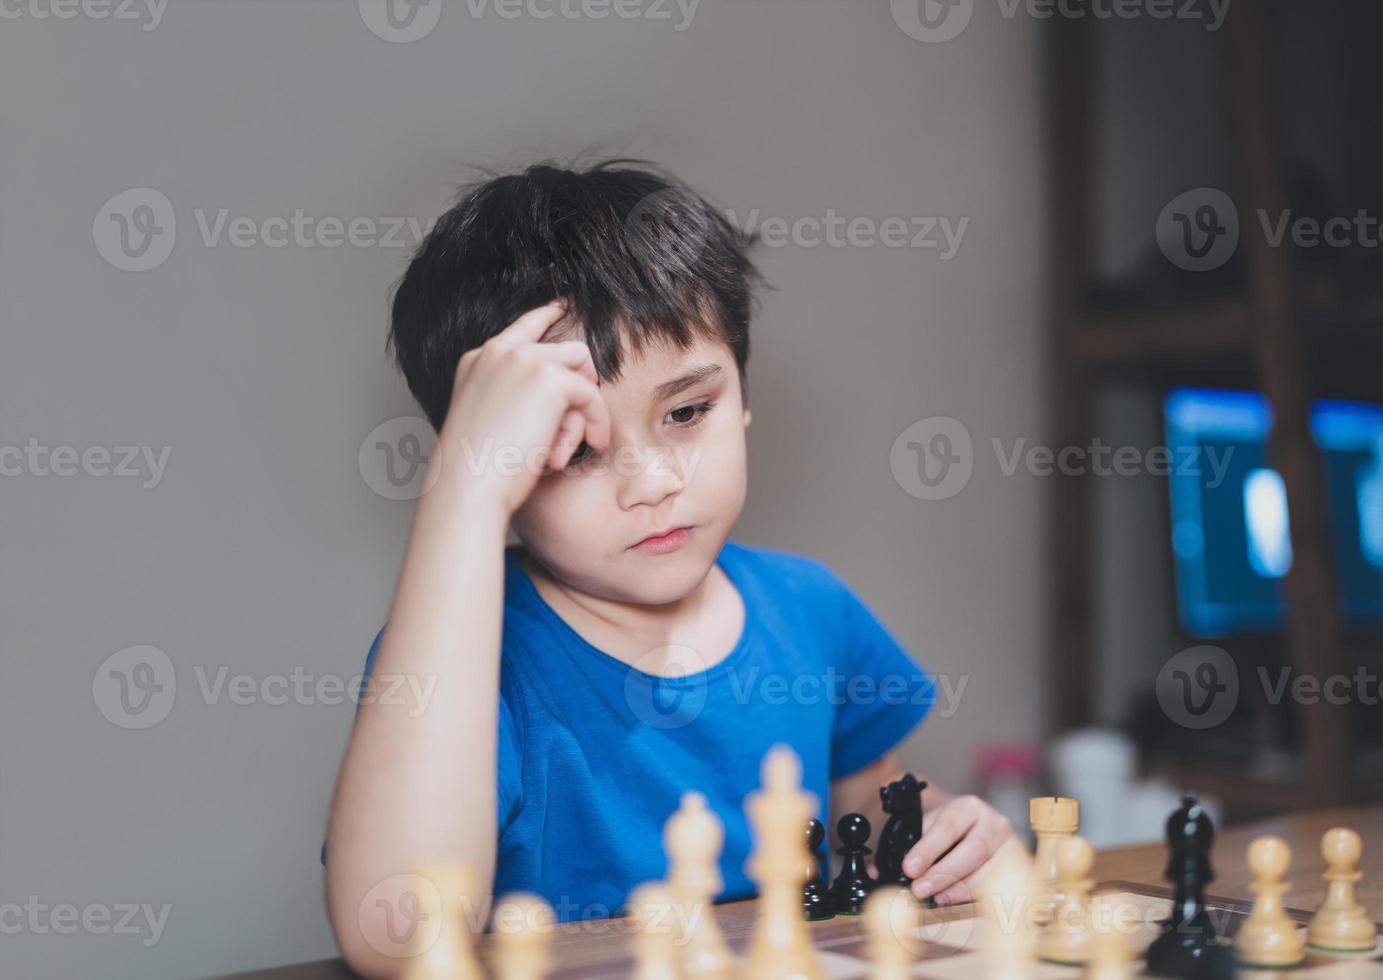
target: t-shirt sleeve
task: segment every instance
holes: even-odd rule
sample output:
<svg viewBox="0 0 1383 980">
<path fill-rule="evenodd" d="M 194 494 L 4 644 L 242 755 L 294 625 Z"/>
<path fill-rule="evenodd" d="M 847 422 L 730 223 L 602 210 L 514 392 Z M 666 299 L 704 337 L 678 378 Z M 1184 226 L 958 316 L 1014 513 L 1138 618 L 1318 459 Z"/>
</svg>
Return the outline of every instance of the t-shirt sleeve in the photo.
<svg viewBox="0 0 1383 980">
<path fill-rule="evenodd" d="M 846 584 L 832 573 L 837 589 L 837 670 L 844 674 L 833 733 L 831 779 L 847 776 L 874 762 L 902 741 L 924 718 L 935 701 L 935 680 L 921 668 L 860 598 Z"/>
</svg>

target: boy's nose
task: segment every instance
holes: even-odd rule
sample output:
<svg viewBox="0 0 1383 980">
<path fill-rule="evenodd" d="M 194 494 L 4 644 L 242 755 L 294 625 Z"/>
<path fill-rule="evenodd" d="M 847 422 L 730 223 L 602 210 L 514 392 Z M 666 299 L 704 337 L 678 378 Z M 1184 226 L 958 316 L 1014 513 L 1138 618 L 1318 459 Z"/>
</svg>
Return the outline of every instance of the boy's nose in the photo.
<svg viewBox="0 0 1383 980">
<path fill-rule="evenodd" d="M 623 510 L 640 504 L 655 505 L 684 488 L 684 481 L 671 451 L 654 447 L 623 447 L 623 459 L 617 461 L 618 503 Z"/>
</svg>

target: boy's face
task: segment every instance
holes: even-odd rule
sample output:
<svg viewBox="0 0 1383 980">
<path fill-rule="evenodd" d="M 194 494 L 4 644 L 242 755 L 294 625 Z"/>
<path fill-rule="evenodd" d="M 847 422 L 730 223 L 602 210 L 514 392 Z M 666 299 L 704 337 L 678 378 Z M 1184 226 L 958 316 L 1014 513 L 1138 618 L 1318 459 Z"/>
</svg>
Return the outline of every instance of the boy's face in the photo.
<svg viewBox="0 0 1383 980">
<path fill-rule="evenodd" d="M 703 581 L 742 510 L 746 489 L 746 430 L 749 424 L 733 354 L 723 342 L 699 338 L 684 352 L 669 343 L 651 343 L 639 358 L 626 345 L 620 380 L 599 384 L 611 418 L 611 445 L 598 452 L 584 446 L 566 470 L 542 476 L 528 500 L 514 515 L 510 526 L 528 550 L 555 578 L 584 593 L 626 603 L 659 604 L 683 598 Z M 635 547 L 647 537 L 677 528 L 690 528 L 679 548 L 661 553 L 648 546 Z M 554 329 L 544 340 L 566 339 Z"/>
</svg>

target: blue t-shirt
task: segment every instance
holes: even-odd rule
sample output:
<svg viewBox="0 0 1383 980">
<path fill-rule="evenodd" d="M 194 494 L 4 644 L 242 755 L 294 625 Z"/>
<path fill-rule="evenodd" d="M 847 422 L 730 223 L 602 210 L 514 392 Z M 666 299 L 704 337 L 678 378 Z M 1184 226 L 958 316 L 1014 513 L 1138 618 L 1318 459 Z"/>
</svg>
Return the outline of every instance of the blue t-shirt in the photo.
<svg viewBox="0 0 1383 980">
<path fill-rule="evenodd" d="M 716 561 L 741 595 L 746 612 L 743 631 L 730 654 L 706 670 L 686 650 L 667 653 L 684 676 L 660 677 L 628 665 L 588 643 L 547 604 L 519 563 L 516 546 L 506 549 L 498 740 L 498 843 L 494 895 L 520 890 L 538 893 L 554 906 L 560 922 L 614 914 L 637 884 L 666 875 L 662 828 L 686 791 L 699 791 L 725 825 L 720 901 L 752 896 L 755 888 L 743 869 L 753 842 L 743 807 L 746 796 L 759 787 L 761 759 L 776 742 L 789 744 L 803 761 L 803 785 L 824 806 L 830 783 L 881 758 L 917 725 L 935 700 L 935 684 L 840 578 L 816 559 L 726 541 Z M 377 636 L 365 664 L 369 675 L 379 643 Z"/>
</svg>

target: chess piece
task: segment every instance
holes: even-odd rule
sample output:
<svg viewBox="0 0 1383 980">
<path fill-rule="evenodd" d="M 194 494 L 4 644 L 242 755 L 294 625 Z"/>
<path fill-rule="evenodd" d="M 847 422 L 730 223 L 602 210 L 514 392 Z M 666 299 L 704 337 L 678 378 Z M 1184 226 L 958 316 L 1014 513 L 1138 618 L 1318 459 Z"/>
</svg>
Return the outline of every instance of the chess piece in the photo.
<svg viewBox="0 0 1383 980">
<path fill-rule="evenodd" d="M 437 928 L 416 928 L 414 952 L 401 975 L 404 980 L 483 980 L 484 975 L 474 952 L 470 929 L 463 923 L 462 904 L 465 897 L 476 894 L 474 873 L 467 866 L 456 864 L 441 864 L 422 868 L 416 873 L 421 882 L 417 892 L 419 925 L 436 922 Z"/>
<path fill-rule="evenodd" d="M 1373 950 L 1377 941 L 1376 927 L 1356 898 L 1355 885 L 1362 877 L 1358 864 L 1362 855 L 1362 843 L 1358 834 L 1347 828 L 1333 828 L 1323 835 L 1320 850 L 1328 868 L 1322 877 L 1328 882 L 1327 896 L 1310 921 L 1307 932 L 1308 945 L 1331 951 L 1353 952 Z"/>
<path fill-rule="evenodd" d="M 1146 971 L 1153 975 L 1185 977 L 1202 971 L 1210 961 L 1224 959 L 1224 955 L 1217 951 L 1219 941 L 1205 907 L 1204 890 L 1214 876 L 1209 859 L 1214 836 L 1214 826 L 1208 814 L 1192 794 L 1183 796 L 1183 805 L 1170 815 L 1165 828 L 1170 857 L 1163 876 L 1174 885 L 1174 895 L 1170 915 L 1161 925 L 1159 934 L 1148 948 L 1146 955 Z"/>
<path fill-rule="evenodd" d="M 682 971 L 689 980 L 727 980 L 733 968 L 733 961 L 712 908 L 713 899 L 723 888 L 718 862 L 724 839 L 723 823 L 708 807 L 704 794 L 689 792 L 683 795 L 679 809 L 664 827 L 664 844 L 669 864 L 668 884 L 679 906 L 688 911 L 688 933 L 681 941 Z"/>
<path fill-rule="evenodd" d="M 879 834 L 875 858 L 879 883 L 897 884 L 905 887 L 911 884 L 911 879 L 902 870 L 903 860 L 922 835 L 923 816 L 921 795 L 928 784 L 924 781 L 918 781 L 910 772 L 900 779 L 880 788 L 882 807 L 888 818 Z"/>
<path fill-rule="evenodd" d="M 825 826 L 818 820 L 814 818 L 808 822 L 806 833 L 808 850 L 810 857 L 807 868 L 807 881 L 803 890 L 803 910 L 805 918 L 810 921 L 817 921 L 831 918 L 835 916 L 828 898 L 829 888 L 825 880 L 821 866 L 822 855 L 821 850 L 825 837 Z"/>
<path fill-rule="evenodd" d="M 1056 855 L 1057 883 L 1057 897 L 1052 918 L 1038 939 L 1037 947 L 1040 958 L 1050 962 L 1075 965 L 1086 963 L 1089 959 L 1091 935 L 1088 902 L 1093 883 L 1090 877 L 1094 861 L 1094 850 L 1083 837 L 1073 836 L 1059 844 Z"/>
<path fill-rule="evenodd" d="M 1304 960 L 1304 940 L 1282 906 L 1282 896 L 1290 887 L 1284 879 L 1290 863 L 1290 847 L 1280 838 L 1264 836 L 1253 840 L 1248 849 L 1247 864 L 1254 877 L 1248 886 L 1255 896 L 1252 910 L 1240 927 L 1235 940 L 1235 948 L 1239 961 L 1247 966 L 1276 968 L 1295 966 Z"/>
<path fill-rule="evenodd" d="M 1036 838 L 1034 865 L 1035 882 L 1032 888 L 1033 909 L 1032 914 L 1035 923 L 1040 925 L 1051 919 L 1057 898 L 1056 851 L 1062 841 L 1074 835 L 1079 826 L 1079 801 L 1073 798 L 1050 796 L 1032 798 L 1029 802 L 1029 814 L 1030 826 Z"/>
<path fill-rule="evenodd" d="M 1085 973 L 1086 980 L 1132 980 L 1133 974 L 1132 962 L 1133 956 L 1129 935 L 1116 920 L 1117 905 L 1105 895 L 1096 895 L 1091 898 L 1089 919 L 1090 923 L 1089 956 Z"/>
<path fill-rule="evenodd" d="M 627 901 L 633 930 L 632 942 L 635 962 L 631 980 L 682 980 L 681 965 L 681 927 L 676 923 L 674 891 L 662 882 L 650 882 L 636 888 Z"/>
<path fill-rule="evenodd" d="M 871 851 L 867 844 L 871 831 L 870 823 L 863 814 L 852 813 L 842 816 L 837 824 L 837 835 L 842 844 L 836 851 L 843 857 L 841 870 L 832 885 L 829 896 L 833 911 L 838 915 L 854 916 L 862 913 L 865 901 L 877 883 L 869 873 L 865 859 Z"/>
<path fill-rule="evenodd" d="M 757 980 L 823 980 L 823 974 L 801 913 L 801 900 L 808 857 L 802 828 L 816 809 L 816 799 L 801 788 L 801 761 L 788 747 L 779 744 L 766 755 L 762 769 L 762 789 L 750 795 L 745 806 L 754 834 L 754 850 L 745 868 L 759 888 L 759 914 L 750 943 L 743 975 Z"/>
<path fill-rule="evenodd" d="M 1022 847 L 1002 847 L 993 855 L 976 879 L 977 890 L 976 899 L 981 931 L 978 946 L 982 955 L 982 976 L 988 980 L 1029 980 L 1033 974 L 1034 935 L 1028 893 L 1035 879 Z"/>
<path fill-rule="evenodd" d="M 497 906 L 494 917 L 495 963 L 495 974 L 505 980 L 542 980 L 550 967 L 549 946 L 555 923 L 555 915 L 550 905 L 540 897 L 525 893 L 518 893 L 504 897 Z"/>
<path fill-rule="evenodd" d="M 868 938 L 868 947 L 871 966 L 868 980 L 910 980 L 920 919 L 920 907 L 905 888 L 890 885 L 876 889 L 866 901 L 864 915 Z"/>
</svg>

